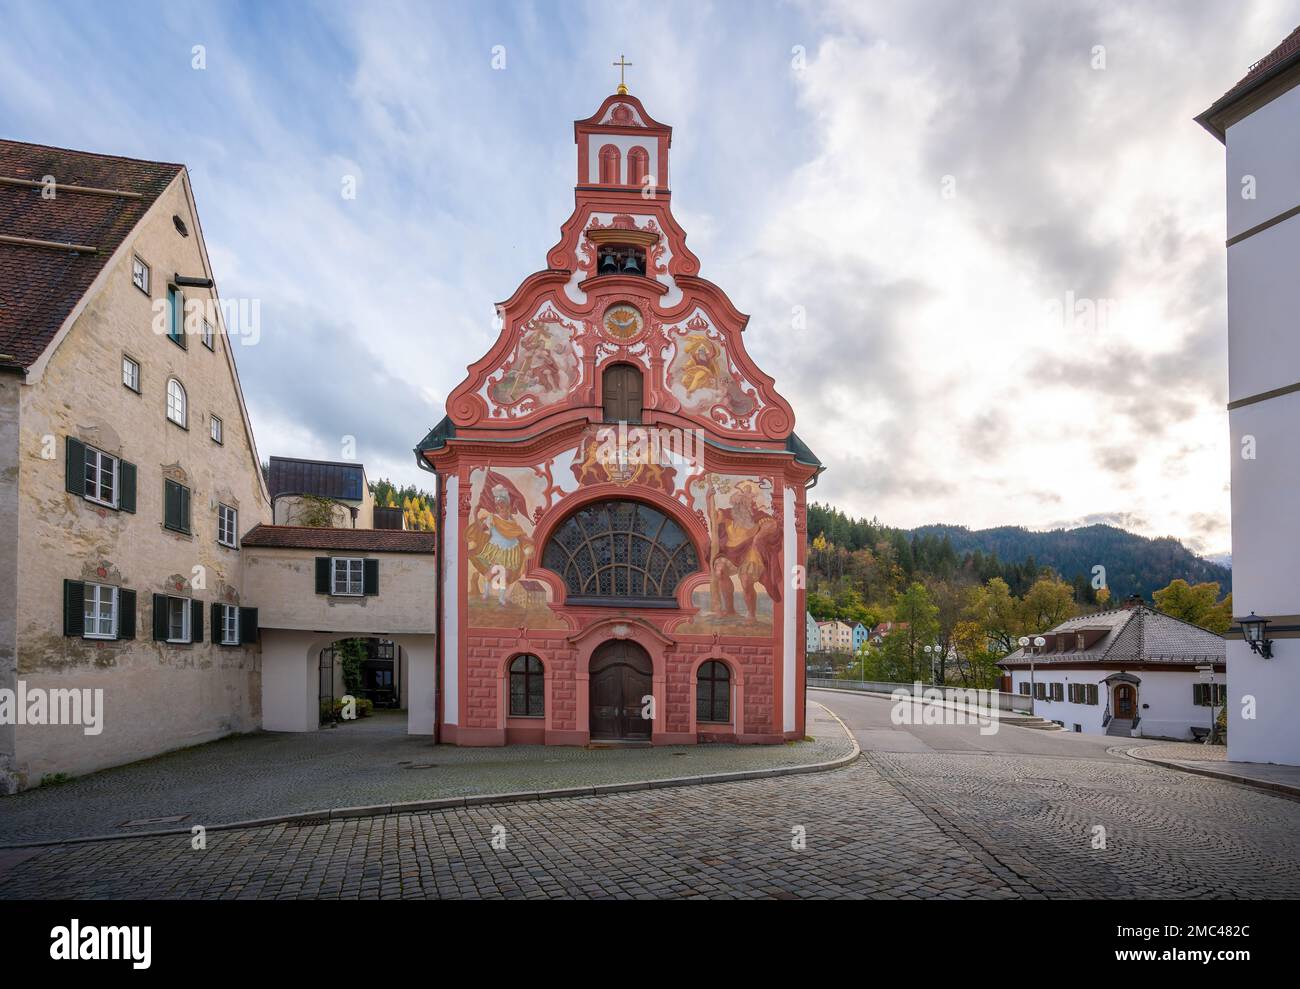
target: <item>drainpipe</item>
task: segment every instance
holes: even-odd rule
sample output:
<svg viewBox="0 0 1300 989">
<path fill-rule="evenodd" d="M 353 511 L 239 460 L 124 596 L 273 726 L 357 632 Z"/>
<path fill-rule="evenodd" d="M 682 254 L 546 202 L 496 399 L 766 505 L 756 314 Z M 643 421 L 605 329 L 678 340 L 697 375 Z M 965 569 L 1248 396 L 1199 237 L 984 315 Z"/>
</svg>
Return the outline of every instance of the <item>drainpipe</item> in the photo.
<svg viewBox="0 0 1300 989">
<path fill-rule="evenodd" d="M 434 475 L 435 482 L 434 486 L 436 506 L 439 510 L 436 516 L 435 567 L 435 687 L 436 694 L 433 744 L 438 745 L 440 741 L 444 702 L 442 649 L 444 617 L 443 598 L 443 577 L 444 555 L 442 548 L 445 525 L 443 518 L 445 501 L 439 472 L 429 464 L 418 448 L 416 452 L 418 466 Z"/>
</svg>

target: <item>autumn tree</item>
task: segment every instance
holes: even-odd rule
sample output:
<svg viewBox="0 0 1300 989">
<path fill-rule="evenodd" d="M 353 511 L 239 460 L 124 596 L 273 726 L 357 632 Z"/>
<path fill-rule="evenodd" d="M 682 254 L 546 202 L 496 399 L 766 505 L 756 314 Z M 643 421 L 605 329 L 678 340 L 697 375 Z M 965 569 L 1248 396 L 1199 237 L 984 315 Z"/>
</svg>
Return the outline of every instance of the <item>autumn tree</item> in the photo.
<svg viewBox="0 0 1300 989">
<path fill-rule="evenodd" d="M 1044 576 L 1035 581 L 1022 600 L 1021 611 L 1023 626 L 1027 634 L 1036 634 L 1049 630 L 1077 613 L 1078 609 L 1072 586 L 1068 583 L 1057 578 Z"/>
<path fill-rule="evenodd" d="M 1182 579 L 1175 579 L 1163 589 L 1155 591 L 1153 595 L 1157 609 L 1163 613 L 1199 626 L 1219 634 L 1224 634 L 1232 624 L 1232 593 L 1219 600 L 1220 585 L 1216 582 L 1204 582 L 1192 586 Z"/>
</svg>

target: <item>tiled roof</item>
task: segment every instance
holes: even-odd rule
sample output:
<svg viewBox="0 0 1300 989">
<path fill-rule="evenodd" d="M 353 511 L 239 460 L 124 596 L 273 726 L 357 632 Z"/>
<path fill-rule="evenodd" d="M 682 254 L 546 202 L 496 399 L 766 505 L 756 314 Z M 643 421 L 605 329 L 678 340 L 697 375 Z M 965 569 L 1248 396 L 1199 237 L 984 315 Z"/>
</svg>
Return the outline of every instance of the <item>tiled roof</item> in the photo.
<svg viewBox="0 0 1300 989">
<path fill-rule="evenodd" d="M 42 188 L 0 182 L 0 237 L 55 242 L 96 248 L 93 253 L 0 240 L 0 364 L 26 368 L 37 360 L 118 247 L 184 166 L 128 159 L 0 139 L 0 179 L 19 179 L 40 182 L 48 175 L 56 181 L 54 198 L 42 198 Z M 76 191 L 63 186 L 77 186 L 139 194 L 132 196 Z"/>
<path fill-rule="evenodd" d="M 1293 32 L 1268 54 L 1251 66 L 1245 76 L 1195 119 L 1219 139 L 1224 140 L 1224 129 L 1221 122 L 1215 118 L 1248 93 L 1262 85 L 1275 75 L 1300 61 L 1300 25 Z"/>
<path fill-rule="evenodd" d="M 374 529 L 327 528 L 258 524 L 241 539 L 241 546 L 252 547 L 313 549 L 348 551 L 408 553 L 434 553 L 436 536 L 432 532 Z"/>
<path fill-rule="evenodd" d="M 1085 650 L 1045 651 L 1035 655 L 1035 665 L 1087 665 L 1091 663 L 1166 663 L 1180 665 L 1203 663 L 1224 663 L 1226 654 L 1224 637 L 1208 630 L 1154 610 L 1144 605 L 1138 605 L 1130 609 L 1124 608 L 1068 619 L 1044 634 L 1106 629 L 1106 634 Z M 1025 652 L 1019 649 L 1002 659 L 999 665 L 1023 665 L 1029 662 Z"/>
</svg>

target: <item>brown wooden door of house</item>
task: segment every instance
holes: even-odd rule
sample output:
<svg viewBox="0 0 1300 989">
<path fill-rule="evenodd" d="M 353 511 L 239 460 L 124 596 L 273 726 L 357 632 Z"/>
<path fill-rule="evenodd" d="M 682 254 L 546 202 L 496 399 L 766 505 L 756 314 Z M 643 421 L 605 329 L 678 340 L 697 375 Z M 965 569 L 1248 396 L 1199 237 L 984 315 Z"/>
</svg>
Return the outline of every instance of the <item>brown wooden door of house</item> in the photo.
<svg viewBox="0 0 1300 989">
<path fill-rule="evenodd" d="M 649 657 L 641 647 L 631 642 L 615 640 L 605 643 L 595 651 L 589 669 L 590 699 L 590 731 L 592 739 L 647 740 L 651 737 L 652 720 L 642 717 L 645 699 L 653 693 L 652 665 Z"/>
<path fill-rule="evenodd" d="M 1115 690 L 1115 717 L 1122 719 L 1130 719 L 1134 717 L 1135 711 L 1135 690 L 1130 684 L 1119 684 Z"/>
<path fill-rule="evenodd" d="M 603 373 L 602 383 L 604 418 L 606 422 L 625 421 L 629 423 L 641 423 L 643 393 L 643 378 L 640 369 L 628 364 L 619 363 L 610 365 Z"/>
</svg>

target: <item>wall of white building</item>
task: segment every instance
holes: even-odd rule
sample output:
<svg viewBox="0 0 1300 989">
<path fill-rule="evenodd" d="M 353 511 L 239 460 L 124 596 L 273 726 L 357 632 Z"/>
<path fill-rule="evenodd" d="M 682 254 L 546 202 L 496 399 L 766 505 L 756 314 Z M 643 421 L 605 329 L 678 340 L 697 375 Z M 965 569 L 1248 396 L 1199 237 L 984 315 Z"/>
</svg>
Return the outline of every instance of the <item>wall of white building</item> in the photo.
<svg viewBox="0 0 1300 989">
<path fill-rule="evenodd" d="M 1300 622 L 1300 518 L 1296 498 L 1300 475 L 1300 393 L 1292 392 L 1230 410 L 1234 612 L 1239 616 L 1254 612 L 1283 625 Z M 1300 333 L 1296 333 L 1296 313 L 1300 311 L 1300 278 L 1296 277 L 1296 260 L 1300 255 L 1300 217 L 1291 217 L 1228 248 L 1229 402 L 1237 402 L 1300 383 Z M 1227 129 L 1227 206 L 1229 239 L 1300 205 L 1300 88 L 1295 88 Z M 1237 639 L 1226 644 L 1229 676 L 1228 755 L 1233 761 L 1300 763 L 1300 639 L 1276 640 L 1272 659 L 1263 660 Z M 1241 196 L 1245 177 L 1253 177 L 1255 199 Z"/>
<path fill-rule="evenodd" d="M 1191 726 L 1210 728 L 1211 709 L 1194 704 L 1194 685 L 1200 681 L 1197 671 L 1175 671 L 1142 671 L 1134 673 L 1142 680 L 1137 687 L 1140 720 L 1135 733 L 1137 737 L 1152 737 L 1191 740 Z M 1107 708 L 1107 689 L 1115 686 L 1102 683 L 1104 678 L 1117 672 L 1113 670 L 1040 670 L 1035 673 L 1035 681 L 1040 684 L 1061 683 L 1065 701 L 1035 701 L 1035 714 L 1045 719 L 1062 722 L 1068 731 L 1078 724 L 1083 733 L 1104 734 L 1102 722 Z M 1092 684 L 1098 686 L 1098 703 L 1094 705 L 1071 703 L 1067 684 Z M 1029 671 L 1015 670 L 1013 674 L 1013 691 L 1020 692 L 1022 683 L 1030 683 Z M 1224 675 L 1220 673 L 1215 676 L 1220 683 Z"/>
</svg>

